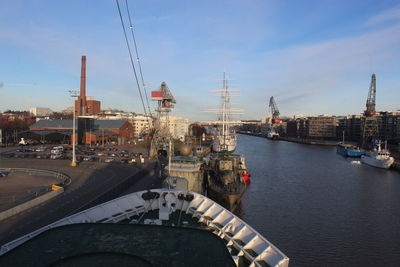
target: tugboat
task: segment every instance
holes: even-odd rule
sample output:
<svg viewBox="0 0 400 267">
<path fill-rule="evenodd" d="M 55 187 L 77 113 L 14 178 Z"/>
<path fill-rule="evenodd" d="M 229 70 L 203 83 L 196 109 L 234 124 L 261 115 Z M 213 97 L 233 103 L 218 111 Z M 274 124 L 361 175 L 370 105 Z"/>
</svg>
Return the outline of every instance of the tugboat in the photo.
<svg viewBox="0 0 400 267">
<path fill-rule="evenodd" d="M 226 208 L 232 211 L 236 208 L 240 201 L 242 196 L 246 189 L 249 181 L 249 175 L 245 165 L 245 160 L 242 156 L 225 152 L 211 154 L 208 169 L 208 183 L 207 192 L 209 197 L 222 205 Z"/>
<path fill-rule="evenodd" d="M 386 141 L 385 143 L 385 147 L 383 150 L 381 147 L 381 140 L 377 140 L 373 143 L 375 143 L 373 150 L 368 152 L 367 154 L 361 157 L 361 161 L 364 163 L 378 168 L 389 169 L 394 162 L 394 158 L 390 156 L 390 153 L 386 146 Z"/>
</svg>

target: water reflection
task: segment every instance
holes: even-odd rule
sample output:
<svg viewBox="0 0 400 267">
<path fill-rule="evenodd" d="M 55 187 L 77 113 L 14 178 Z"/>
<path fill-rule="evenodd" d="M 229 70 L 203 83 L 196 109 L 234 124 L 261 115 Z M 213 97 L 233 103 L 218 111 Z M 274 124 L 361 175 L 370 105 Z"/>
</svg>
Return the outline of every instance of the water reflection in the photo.
<svg viewBox="0 0 400 267">
<path fill-rule="evenodd" d="M 353 266 L 394 265 L 400 262 L 400 253 L 392 253 L 400 250 L 400 179 L 400 174 L 396 171 L 379 169 L 358 163 L 358 159 L 346 158 L 336 153 L 336 147 L 311 146 L 281 141 L 273 141 L 253 136 L 239 135 L 237 152 L 245 155 L 251 175 L 251 183 L 243 197 L 241 205 L 235 212 L 291 258 L 291 266 L 310 266 L 321 265 L 328 266 L 349 265 Z"/>
</svg>

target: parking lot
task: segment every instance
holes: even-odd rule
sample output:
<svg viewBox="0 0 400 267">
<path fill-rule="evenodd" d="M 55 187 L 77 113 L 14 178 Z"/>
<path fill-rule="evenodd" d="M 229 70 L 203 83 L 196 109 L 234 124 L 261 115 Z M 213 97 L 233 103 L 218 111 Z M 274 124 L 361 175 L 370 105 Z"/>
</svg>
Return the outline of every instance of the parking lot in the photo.
<svg viewBox="0 0 400 267">
<path fill-rule="evenodd" d="M 94 162 L 129 164 L 143 164 L 147 157 L 147 152 L 144 147 L 135 145 L 128 145 L 124 146 L 97 147 L 80 146 L 76 146 L 75 152 L 76 156 L 76 160 L 78 163 L 83 161 Z M 64 160 L 72 161 L 72 146 L 36 145 L 38 146 L 23 146 L 5 149 L 0 153 L 0 157 L 5 158 L 18 158 L 22 159 L 29 158 L 43 159 Z"/>
</svg>

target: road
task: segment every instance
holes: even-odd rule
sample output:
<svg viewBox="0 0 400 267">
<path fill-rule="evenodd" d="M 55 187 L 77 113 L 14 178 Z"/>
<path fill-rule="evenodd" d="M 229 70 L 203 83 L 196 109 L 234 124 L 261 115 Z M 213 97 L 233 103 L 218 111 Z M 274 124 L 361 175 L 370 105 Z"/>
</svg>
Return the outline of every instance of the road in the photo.
<svg viewBox="0 0 400 267">
<path fill-rule="evenodd" d="M 64 217 L 105 201 L 107 201 L 127 193 L 161 186 L 161 180 L 157 177 L 158 170 L 154 170 L 154 162 L 148 161 L 143 165 L 134 166 L 126 164 L 110 164 L 94 162 L 81 162 L 78 167 L 70 167 L 68 161 L 64 160 L 26 159 L 2 158 L 0 162 L 0 167 L 20 167 L 53 170 L 65 173 L 71 177 L 71 184 L 65 188 L 65 192 L 59 196 L 51 200 L 20 214 L 14 216 L 0 222 L 0 245 L 4 244 L 21 236 L 53 222 Z"/>
</svg>

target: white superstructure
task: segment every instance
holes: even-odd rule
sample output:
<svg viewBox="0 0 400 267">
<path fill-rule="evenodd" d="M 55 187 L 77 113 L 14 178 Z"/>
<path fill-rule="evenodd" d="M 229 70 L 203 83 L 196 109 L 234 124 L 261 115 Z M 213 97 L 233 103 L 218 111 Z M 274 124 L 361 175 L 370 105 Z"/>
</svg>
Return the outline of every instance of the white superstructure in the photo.
<svg viewBox="0 0 400 267">
<path fill-rule="evenodd" d="M 366 164 L 376 167 L 386 169 L 390 168 L 391 166 L 394 162 L 394 158 L 390 156 L 390 154 L 389 150 L 385 147 L 385 149 L 381 149 L 381 144 L 380 141 L 372 151 L 367 152 L 367 154 L 361 157 L 361 161 Z"/>
</svg>

